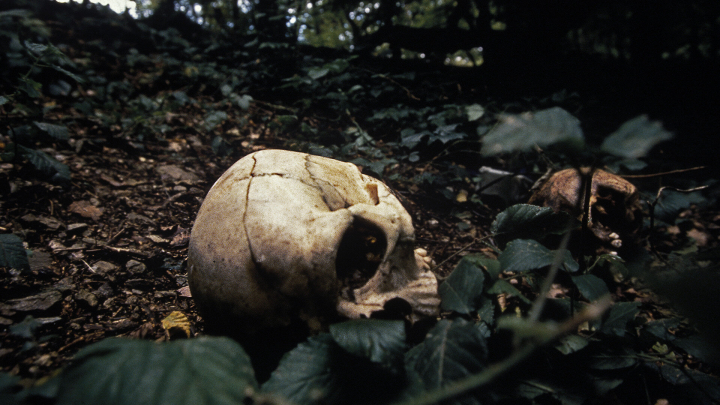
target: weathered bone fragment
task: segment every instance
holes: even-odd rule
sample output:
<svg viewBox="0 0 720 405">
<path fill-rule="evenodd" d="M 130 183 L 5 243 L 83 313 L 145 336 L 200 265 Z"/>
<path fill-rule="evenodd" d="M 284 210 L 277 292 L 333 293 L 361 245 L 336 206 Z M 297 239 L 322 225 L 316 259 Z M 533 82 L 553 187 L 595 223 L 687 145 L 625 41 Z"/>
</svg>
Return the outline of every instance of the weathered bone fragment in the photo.
<svg viewBox="0 0 720 405">
<path fill-rule="evenodd" d="M 596 168 L 593 173 L 589 200 L 588 227 L 596 237 L 601 247 L 607 250 L 616 250 L 622 246 L 623 239 L 631 238 L 641 225 L 642 215 L 638 192 L 635 186 L 619 176 Z M 584 198 L 584 194 L 581 189 L 582 179 L 581 174 L 577 169 L 571 168 L 554 173 L 530 198 L 529 203 L 537 205 L 551 207 L 556 211 L 562 210 L 582 218 L 582 210 Z"/>
<path fill-rule="evenodd" d="M 384 183 L 361 173 L 355 165 L 309 154 L 278 150 L 262 150 L 240 159 L 221 176 L 210 190 L 200 209 L 191 234 L 188 259 L 189 285 L 200 312 L 209 325 L 231 324 L 249 334 L 261 329 L 286 326 L 300 321 L 316 331 L 338 316 L 351 318 L 370 317 L 373 312 L 382 310 L 387 301 L 397 298 L 406 301 L 411 309 L 409 320 L 437 316 L 439 301 L 436 278 L 429 268 L 429 259 L 424 251 L 414 249 L 414 231 L 409 214 Z"/>
</svg>

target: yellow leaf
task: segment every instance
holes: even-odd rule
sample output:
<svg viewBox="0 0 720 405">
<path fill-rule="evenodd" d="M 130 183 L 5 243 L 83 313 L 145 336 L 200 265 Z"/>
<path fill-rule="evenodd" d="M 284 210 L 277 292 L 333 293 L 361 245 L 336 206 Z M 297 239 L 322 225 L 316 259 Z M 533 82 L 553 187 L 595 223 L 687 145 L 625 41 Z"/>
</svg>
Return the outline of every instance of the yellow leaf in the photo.
<svg viewBox="0 0 720 405">
<path fill-rule="evenodd" d="M 177 311 L 173 311 L 165 318 L 161 321 L 163 327 L 169 335 L 171 335 L 180 331 L 184 332 L 187 338 L 189 338 L 191 334 L 190 327 L 190 323 L 186 315 L 181 312 Z"/>
<path fill-rule="evenodd" d="M 461 203 L 466 202 L 467 202 L 468 198 L 468 192 L 464 190 L 460 190 L 457 195 L 456 197 L 456 201 Z"/>
</svg>

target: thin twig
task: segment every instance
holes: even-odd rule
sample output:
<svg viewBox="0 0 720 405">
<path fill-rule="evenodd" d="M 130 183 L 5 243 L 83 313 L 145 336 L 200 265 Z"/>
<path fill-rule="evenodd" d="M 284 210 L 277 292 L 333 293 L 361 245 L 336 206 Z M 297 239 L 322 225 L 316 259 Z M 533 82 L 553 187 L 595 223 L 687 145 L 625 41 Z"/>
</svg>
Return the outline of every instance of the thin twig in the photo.
<svg viewBox="0 0 720 405">
<path fill-rule="evenodd" d="M 626 178 L 647 178 L 658 177 L 666 175 L 682 173 L 686 172 L 691 171 L 701 170 L 706 168 L 706 166 L 700 166 L 696 167 L 683 169 L 680 169 L 666 172 L 649 174 L 631 175 L 622 175 L 619 177 Z"/>
</svg>

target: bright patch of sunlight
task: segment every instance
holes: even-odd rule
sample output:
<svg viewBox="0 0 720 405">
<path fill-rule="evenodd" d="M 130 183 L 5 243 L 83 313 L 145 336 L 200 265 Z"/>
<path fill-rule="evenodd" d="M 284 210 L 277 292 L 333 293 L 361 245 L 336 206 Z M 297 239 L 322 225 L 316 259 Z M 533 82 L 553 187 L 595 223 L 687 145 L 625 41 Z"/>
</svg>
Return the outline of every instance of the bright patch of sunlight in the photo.
<svg viewBox="0 0 720 405">
<path fill-rule="evenodd" d="M 110 8 L 117 13 L 121 13 L 128 9 L 131 16 L 137 17 L 136 9 L 136 5 L 134 1 L 130 0 L 90 0 L 90 2 L 107 6 L 109 5 Z M 64 3 L 68 3 L 70 0 L 56 0 L 59 2 Z"/>
</svg>

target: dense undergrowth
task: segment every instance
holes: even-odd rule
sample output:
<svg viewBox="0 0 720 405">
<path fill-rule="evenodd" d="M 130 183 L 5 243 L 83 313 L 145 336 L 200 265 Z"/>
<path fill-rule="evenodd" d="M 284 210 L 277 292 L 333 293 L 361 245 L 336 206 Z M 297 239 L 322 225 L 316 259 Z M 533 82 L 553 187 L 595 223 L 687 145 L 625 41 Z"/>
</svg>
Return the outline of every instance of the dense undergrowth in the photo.
<svg viewBox="0 0 720 405">
<path fill-rule="evenodd" d="M 140 22 L 111 23 L 115 37 L 92 41 L 72 33 L 62 16 L 53 25 L 24 9 L 0 11 L 0 50 L 4 74 L 0 97 L 4 125 L 0 158 L 18 178 L 37 178 L 61 188 L 73 188 L 73 170 L 53 156 L 55 152 L 93 154 L 108 146 L 140 155 L 160 146 L 205 143 L 221 167 L 252 150 L 278 146 L 353 162 L 440 213 L 465 239 L 479 253 L 450 256 L 439 269 L 442 318 L 432 325 L 407 325 L 404 321 L 360 320 L 337 324 L 288 352 L 266 382 L 257 380 L 244 348 L 226 338 L 200 337 L 163 343 L 112 338 L 84 347 L 65 368 L 34 382 L 8 373 L 0 374 L 0 403 L 149 403 L 404 403 L 653 403 L 667 398 L 671 404 L 720 402 L 717 376 L 719 327 L 713 316 L 718 288 L 717 248 L 715 239 L 703 247 L 685 235 L 670 238 L 660 230 L 688 226 L 682 215 L 714 204 L 714 180 L 688 176 L 664 178 L 662 193 L 656 183 L 641 183 L 646 220 L 635 247 L 616 254 L 584 255 L 556 241 L 577 226 L 567 215 L 525 204 L 530 184 L 547 170 L 587 165 L 651 179 L 653 173 L 686 167 L 667 158 L 661 144 L 672 135 L 642 115 L 602 135 L 602 142 L 587 141 L 577 116 L 584 116 L 582 96 L 567 90 L 510 101 L 464 89 L 445 67 L 421 65 L 399 69 L 330 50 L 290 48 L 285 44 L 212 38 L 185 38 L 173 29 L 157 30 Z M 29 269 L 23 240 L 3 224 L 0 265 L 22 272 Z M 116 18 L 105 10 L 70 10 L 86 13 L 76 32 L 106 24 Z M 32 318 L 5 327 L 11 335 L 35 337 Z M 558 271 L 552 299 L 543 281 L 549 272 Z M 178 156 L 207 157 L 192 147 L 179 147 Z M 14 179 L 0 178 L 3 195 L 13 194 Z"/>
</svg>

